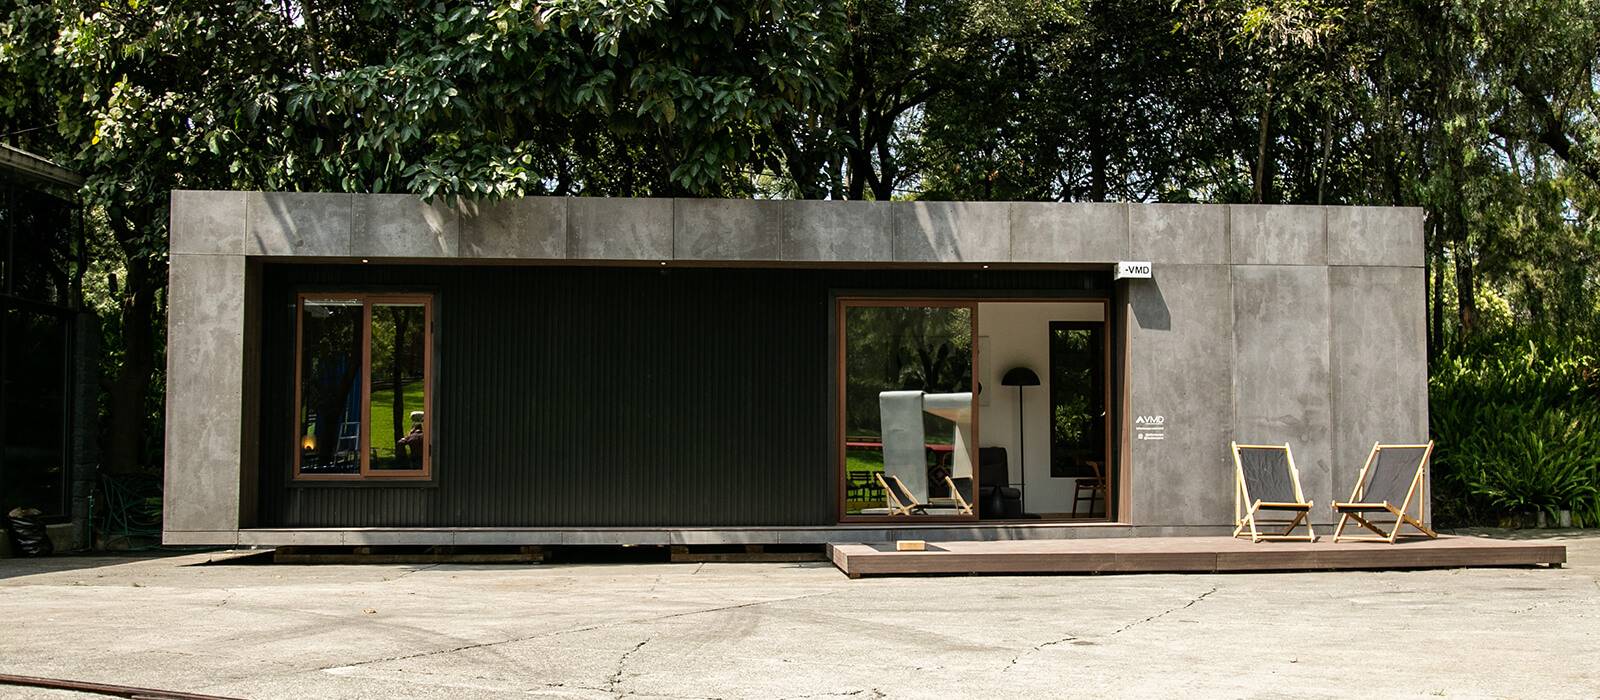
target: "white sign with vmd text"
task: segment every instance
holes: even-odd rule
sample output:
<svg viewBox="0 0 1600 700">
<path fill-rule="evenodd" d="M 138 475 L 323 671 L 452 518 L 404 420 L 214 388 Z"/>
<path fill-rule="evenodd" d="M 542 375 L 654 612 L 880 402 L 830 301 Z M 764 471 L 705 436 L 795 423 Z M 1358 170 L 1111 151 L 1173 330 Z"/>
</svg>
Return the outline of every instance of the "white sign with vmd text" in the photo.
<svg viewBox="0 0 1600 700">
<path fill-rule="evenodd" d="M 1147 261 L 1122 261 L 1117 264 L 1114 279 L 1148 279 L 1152 277 L 1152 263 Z"/>
</svg>

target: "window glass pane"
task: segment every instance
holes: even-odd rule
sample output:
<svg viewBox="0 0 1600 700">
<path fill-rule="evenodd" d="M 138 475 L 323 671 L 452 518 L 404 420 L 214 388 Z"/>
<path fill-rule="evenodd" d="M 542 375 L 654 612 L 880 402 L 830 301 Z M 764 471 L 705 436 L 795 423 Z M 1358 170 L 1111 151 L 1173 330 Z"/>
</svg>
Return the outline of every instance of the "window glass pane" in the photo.
<svg viewBox="0 0 1600 700">
<path fill-rule="evenodd" d="M 1051 473 L 1053 477 L 1082 477 L 1097 476 L 1089 462 L 1103 465 L 1105 446 L 1104 438 L 1105 422 L 1102 345 L 1101 329 L 1057 323 L 1051 327 L 1051 361 L 1052 375 L 1050 384 L 1052 411 Z"/>
<path fill-rule="evenodd" d="M 973 501 L 972 430 L 972 310 L 968 308 L 851 306 L 845 310 L 845 474 L 843 487 L 848 514 L 909 516 L 966 514 L 950 488 L 952 481 L 967 504 Z"/>
<path fill-rule="evenodd" d="M 300 472 L 307 474 L 359 474 L 361 434 L 361 361 L 363 306 L 358 299 L 306 299 L 301 313 L 300 406 L 298 415 L 300 439 Z"/>
<path fill-rule="evenodd" d="M 422 470 L 427 449 L 425 412 L 427 408 L 425 361 L 426 311 L 423 304 L 374 303 L 372 310 L 370 417 L 372 421 L 372 437 L 370 443 L 370 470 Z"/>
<path fill-rule="evenodd" d="M 11 266 L 5 270 L 10 293 L 20 297 L 43 302 L 65 304 L 70 297 L 69 292 L 72 273 L 71 244 L 76 227 L 71 206 L 66 202 L 41 192 L 29 192 L 19 188 L 16 192 L 11 248 Z"/>
<path fill-rule="evenodd" d="M 0 504 L 5 511 L 15 507 L 37 508 L 49 516 L 65 515 L 67 511 L 68 467 L 66 456 L 65 384 L 67 380 L 66 325 L 62 317 L 19 310 L 5 311 L 3 336 L 7 360 L 4 376 L 5 418 L 5 437 L 3 471 L 0 475 Z"/>
</svg>

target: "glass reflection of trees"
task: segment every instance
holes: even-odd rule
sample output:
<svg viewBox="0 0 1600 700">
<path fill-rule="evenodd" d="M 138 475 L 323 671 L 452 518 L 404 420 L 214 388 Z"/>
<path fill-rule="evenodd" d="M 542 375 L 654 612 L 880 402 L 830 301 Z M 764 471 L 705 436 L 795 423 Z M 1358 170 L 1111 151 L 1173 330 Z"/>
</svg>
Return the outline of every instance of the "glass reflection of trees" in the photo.
<svg viewBox="0 0 1600 700">
<path fill-rule="evenodd" d="M 910 306 L 846 306 L 844 327 L 845 361 L 844 374 L 845 489 L 846 513 L 857 513 L 884 506 L 886 500 L 874 476 L 883 470 L 882 433 L 879 395 L 885 391 L 918 390 L 928 393 L 969 392 L 972 388 L 972 309 L 968 307 Z M 922 415 L 925 439 L 929 445 L 950 445 L 954 439 L 954 425 L 947 420 L 928 413 Z M 930 492 L 934 495 L 947 495 L 943 480 L 931 479 Z M 949 459 L 948 448 L 942 456 L 930 455 L 930 468 L 941 458 Z"/>
<path fill-rule="evenodd" d="M 428 471 L 429 408 L 428 345 L 429 302 L 425 296 L 352 296 L 348 298 L 307 297 L 301 301 L 299 376 L 299 473 L 310 476 L 426 476 Z"/>
<path fill-rule="evenodd" d="M 372 306 L 371 368 L 372 378 L 370 405 L 373 434 L 371 440 L 371 469 L 422 469 L 425 440 L 425 387 L 424 383 L 425 341 L 425 310 L 422 304 L 384 304 Z"/>
<path fill-rule="evenodd" d="M 1082 477 L 1095 475 L 1088 462 L 1093 461 L 1104 465 L 1105 413 L 1103 331 L 1100 325 L 1055 322 L 1050 325 L 1051 376 L 1049 381 L 1052 417 L 1051 454 L 1051 476 L 1056 477 Z"/>
<path fill-rule="evenodd" d="M 360 445 L 361 429 L 360 382 L 363 310 L 362 301 L 353 299 L 308 299 L 303 302 L 301 318 L 300 399 L 300 471 L 309 474 L 358 474 L 360 470 Z"/>
</svg>

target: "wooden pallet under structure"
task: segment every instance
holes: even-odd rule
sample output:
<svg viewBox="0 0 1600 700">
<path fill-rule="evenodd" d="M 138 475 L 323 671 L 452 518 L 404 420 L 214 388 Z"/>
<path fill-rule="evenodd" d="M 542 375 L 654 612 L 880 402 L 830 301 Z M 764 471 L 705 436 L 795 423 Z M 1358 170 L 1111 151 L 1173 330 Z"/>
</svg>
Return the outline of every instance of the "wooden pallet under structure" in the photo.
<svg viewBox="0 0 1600 700">
<path fill-rule="evenodd" d="M 1566 562 L 1566 546 L 1553 542 L 1512 541 L 1462 536 L 1442 536 L 1437 539 L 1406 539 L 1393 544 L 1361 542 L 1283 542 L 1257 543 L 1226 537 L 1092 538 L 1045 540 L 929 542 L 925 551 L 896 551 L 894 543 L 829 545 L 829 557 L 841 571 L 853 578 L 868 575 L 1164 573 L 1197 573 L 1326 570 L 1370 570 L 1544 565 L 1558 567 Z"/>
</svg>

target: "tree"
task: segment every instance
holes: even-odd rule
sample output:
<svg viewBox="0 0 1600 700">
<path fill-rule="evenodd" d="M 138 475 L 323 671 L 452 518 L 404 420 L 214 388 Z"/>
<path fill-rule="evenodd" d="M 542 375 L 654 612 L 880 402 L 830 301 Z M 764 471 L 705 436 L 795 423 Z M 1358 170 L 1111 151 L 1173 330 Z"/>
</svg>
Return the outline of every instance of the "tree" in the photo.
<svg viewBox="0 0 1600 700">
<path fill-rule="evenodd" d="M 84 197 L 108 255 L 104 287 L 111 299 L 105 462 L 121 472 L 155 464 L 160 391 L 168 193 L 175 189 L 269 189 L 415 193 L 421 196 L 504 196 L 547 192 L 628 195 L 732 195 L 748 193 L 751 165 L 762 161 L 775 121 L 818 109 L 837 93 L 830 57 L 843 20 L 837 6 L 784 0 L 568 0 L 537 6 L 517 1 L 457 6 L 384 0 L 344 4 L 284 0 L 273 5 L 224 0 L 175 0 L 109 5 L 82 0 L 0 1 L 0 83 L 17 87 L 0 93 L 0 133 L 85 175 Z"/>
</svg>

